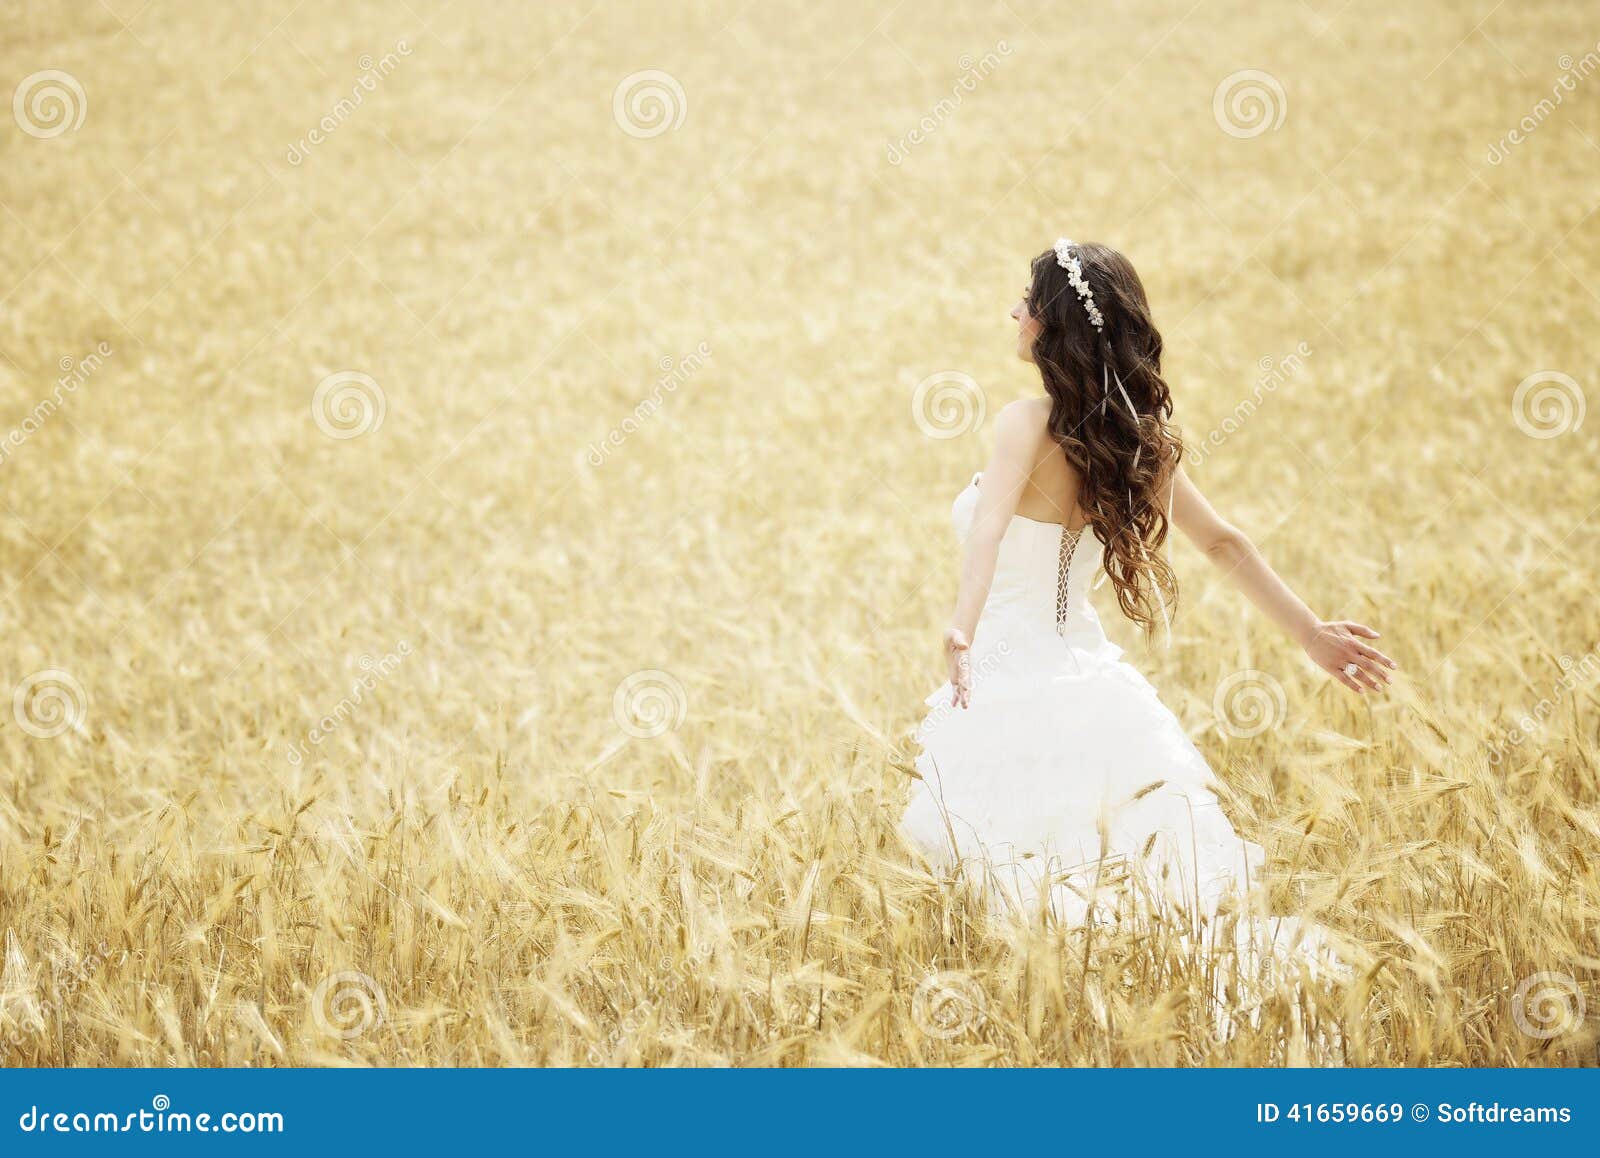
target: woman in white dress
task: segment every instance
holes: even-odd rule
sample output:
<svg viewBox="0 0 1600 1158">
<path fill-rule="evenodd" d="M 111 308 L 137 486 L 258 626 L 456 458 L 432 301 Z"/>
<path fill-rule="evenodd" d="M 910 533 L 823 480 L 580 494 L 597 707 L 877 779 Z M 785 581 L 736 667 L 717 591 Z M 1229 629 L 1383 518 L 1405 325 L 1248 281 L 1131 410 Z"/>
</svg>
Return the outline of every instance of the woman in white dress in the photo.
<svg viewBox="0 0 1600 1158">
<path fill-rule="evenodd" d="M 1107 639 L 1087 596 L 1095 571 L 1104 569 L 1122 613 L 1148 630 L 1171 615 L 1177 585 L 1160 549 L 1174 524 L 1323 669 L 1355 694 L 1381 691 L 1396 664 L 1369 643 L 1379 634 L 1358 622 L 1322 622 L 1278 577 L 1244 534 L 1220 518 L 1181 469 L 1170 392 L 1159 371 L 1162 347 L 1140 279 L 1125 256 L 1106 246 L 1061 240 L 1033 261 L 1031 283 L 1011 315 L 1018 323 L 1017 354 L 1038 367 L 1046 396 L 1009 405 L 998 416 L 993 458 L 954 503 L 953 521 L 964 548 L 957 605 L 944 636 L 949 682 L 928 698 L 913 796 L 902 825 L 909 840 L 942 869 L 978 872 L 995 892 L 1028 912 L 1047 907 L 1069 922 L 1116 909 L 1132 895 L 1203 919 L 1252 886 L 1263 859 L 1260 846 L 1240 839 L 1218 805 L 1211 770 L 1152 688 Z"/>
</svg>

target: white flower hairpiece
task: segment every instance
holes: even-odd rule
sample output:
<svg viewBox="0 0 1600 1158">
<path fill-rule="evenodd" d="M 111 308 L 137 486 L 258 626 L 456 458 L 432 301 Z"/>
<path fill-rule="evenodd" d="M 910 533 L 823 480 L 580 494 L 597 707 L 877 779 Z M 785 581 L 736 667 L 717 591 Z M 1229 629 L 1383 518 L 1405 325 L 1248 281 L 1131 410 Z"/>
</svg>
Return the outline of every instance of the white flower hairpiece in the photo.
<svg viewBox="0 0 1600 1158">
<path fill-rule="evenodd" d="M 1073 252 L 1075 242 L 1063 236 L 1055 242 L 1054 251 L 1058 265 L 1067 271 L 1069 282 L 1082 302 L 1091 323 L 1097 331 L 1104 333 L 1104 319 L 1095 302 L 1093 293 L 1084 276 L 1080 259 Z"/>
</svg>

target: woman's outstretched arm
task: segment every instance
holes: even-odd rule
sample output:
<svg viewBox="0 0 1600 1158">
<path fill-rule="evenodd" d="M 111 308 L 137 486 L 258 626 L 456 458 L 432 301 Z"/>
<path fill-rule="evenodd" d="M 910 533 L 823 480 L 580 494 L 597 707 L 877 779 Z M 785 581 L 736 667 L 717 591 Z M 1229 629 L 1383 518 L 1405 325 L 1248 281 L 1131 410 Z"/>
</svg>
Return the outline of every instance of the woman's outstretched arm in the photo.
<svg viewBox="0 0 1600 1158">
<path fill-rule="evenodd" d="M 954 706 L 968 707 L 971 684 L 967 653 L 992 584 L 1000 543 L 1012 519 L 1036 459 L 1045 428 L 1038 408 L 1015 403 L 1006 406 L 997 417 L 994 452 L 982 478 L 971 528 L 964 542 L 958 598 L 943 640 Z"/>
<path fill-rule="evenodd" d="M 1352 691 L 1379 690 L 1390 681 L 1389 669 L 1398 667 L 1391 659 L 1363 641 L 1380 637 L 1371 627 L 1350 621 L 1322 622 L 1278 576 L 1245 534 L 1221 518 L 1180 467 L 1175 478 L 1172 511 L 1174 523 L 1259 609 L 1303 647 L 1313 661 Z M 1354 663 L 1355 676 L 1346 671 Z"/>
</svg>

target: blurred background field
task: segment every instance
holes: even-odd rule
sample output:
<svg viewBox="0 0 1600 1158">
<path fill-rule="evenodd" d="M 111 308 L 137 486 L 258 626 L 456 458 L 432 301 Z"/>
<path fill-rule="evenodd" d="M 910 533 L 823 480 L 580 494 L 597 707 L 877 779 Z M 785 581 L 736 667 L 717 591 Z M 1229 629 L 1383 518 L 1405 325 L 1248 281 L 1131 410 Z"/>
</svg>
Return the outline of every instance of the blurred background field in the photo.
<svg viewBox="0 0 1600 1158">
<path fill-rule="evenodd" d="M 8 2 L 0 68 L 12 115 L 0 120 L 0 699 L 0 1062 L 18 1064 L 1594 1064 L 1600 1015 L 1597 513 L 1594 322 L 1600 301 L 1600 32 L 1584 3 L 1299 3 L 683 4 Z M 1356 977 L 1217 1009 L 1208 964 L 1167 936 L 1029 928 L 995 918 L 919 867 L 895 838 L 908 733 L 939 680 L 938 638 L 956 583 L 948 503 L 984 461 L 993 413 L 1036 389 L 1007 318 L 1034 255 L 1063 233 L 1127 251 L 1150 289 L 1183 429 L 1208 445 L 1190 473 L 1322 615 L 1375 623 L 1406 677 L 1385 700 L 1355 700 L 1320 676 L 1181 543 L 1172 547 L 1183 594 L 1170 650 L 1118 633 L 1233 791 L 1232 816 L 1292 880 L 1283 898 L 1351 941 Z M 912 404 L 919 382 L 953 371 L 975 382 L 952 430 Z M 1239 671 L 1265 692 L 1266 727 L 1231 727 L 1219 690 Z"/>
</svg>

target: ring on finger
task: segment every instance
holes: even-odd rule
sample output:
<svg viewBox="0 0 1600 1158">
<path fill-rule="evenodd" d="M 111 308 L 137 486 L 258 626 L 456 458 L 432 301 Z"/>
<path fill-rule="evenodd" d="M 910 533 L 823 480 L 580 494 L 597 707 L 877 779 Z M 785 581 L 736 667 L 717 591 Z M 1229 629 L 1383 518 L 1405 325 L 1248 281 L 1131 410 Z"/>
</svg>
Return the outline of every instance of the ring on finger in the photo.
<svg viewBox="0 0 1600 1158">
<path fill-rule="evenodd" d="M 1351 662 L 1346 665 L 1343 669 L 1343 674 L 1350 678 L 1354 678 L 1360 670 L 1358 664 Z"/>
</svg>

